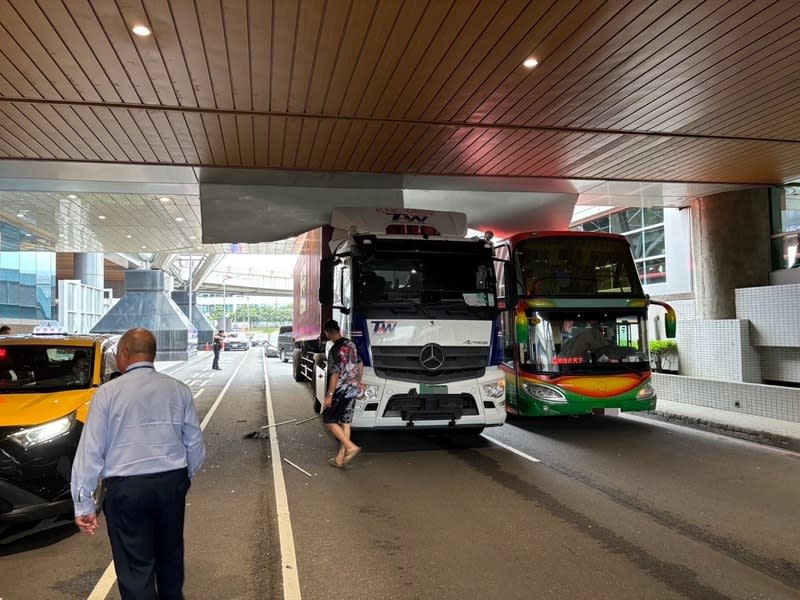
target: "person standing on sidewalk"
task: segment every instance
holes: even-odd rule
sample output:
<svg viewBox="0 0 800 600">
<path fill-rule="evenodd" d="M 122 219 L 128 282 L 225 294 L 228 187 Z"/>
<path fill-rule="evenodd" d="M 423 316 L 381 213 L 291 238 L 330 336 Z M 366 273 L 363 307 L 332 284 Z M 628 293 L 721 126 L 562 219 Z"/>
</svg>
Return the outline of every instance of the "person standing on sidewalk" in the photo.
<svg viewBox="0 0 800 600">
<path fill-rule="evenodd" d="M 123 600 L 151 599 L 181 600 L 184 580 L 184 531 L 185 501 L 191 479 L 203 464 L 206 450 L 191 391 L 183 382 L 155 371 L 156 341 L 152 333 L 145 329 L 130 329 L 119 340 L 116 360 L 122 376 L 101 386 L 93 397 L 89 416 L 81 435 L 72 469 L 71 487 L 76 523 L 82 532 L 93 535 L 98 526 L 93 493 L 101 479 L 106 489 L 103 505 L 120 594 Z"/>
<path fill-rule="evenodd" d="M 340 328 L 336 320 L 328 320 L 323 327 L 325 335 L 333 344 L 328 356 L 328 384 L 327 393 L 323 403 L 324 410 L 323 421 L 330 432 L 341 443 L 336 456 L 329 459 L 329 465 L 341 469 L 354 458 L 361 448 L 351 441 L 351 425 L 355 403 L 360 391 L 363 368 L 356 346 L 349 340 L 341 335 Z"/>
<path fill-rule="evenodd" d="M 212 364 L 212 370 L 222 370 L 219 366 L 219 356 L 224 344 L 224 339 L 225 335 L 223 330 L 219 330 L 217 334 L 214 336 L 212 348 L 214 356 Z"/>
</svg>

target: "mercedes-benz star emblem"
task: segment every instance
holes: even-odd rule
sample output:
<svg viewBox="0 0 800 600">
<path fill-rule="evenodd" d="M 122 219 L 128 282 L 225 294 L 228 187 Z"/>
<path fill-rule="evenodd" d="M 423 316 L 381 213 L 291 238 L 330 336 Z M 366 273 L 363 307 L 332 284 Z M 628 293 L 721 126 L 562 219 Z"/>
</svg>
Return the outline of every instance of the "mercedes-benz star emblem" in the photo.
<svg viewBox="0 0 800 600">
<path fill-rule="evenodd" d="M 420 352 L 419 357 L 419 361 L 422 367 L 430 371 L 435 371 L 439 369 L 444 365 L 446 356 L 444 350 L 440 345 L 433 343 L 424 346 Z"/>
</svg>

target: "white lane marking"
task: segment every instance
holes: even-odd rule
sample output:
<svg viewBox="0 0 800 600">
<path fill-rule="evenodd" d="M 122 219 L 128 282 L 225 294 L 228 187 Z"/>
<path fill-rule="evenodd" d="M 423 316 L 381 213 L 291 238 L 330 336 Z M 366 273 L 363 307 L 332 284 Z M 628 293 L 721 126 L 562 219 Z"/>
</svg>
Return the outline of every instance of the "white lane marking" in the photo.
<svg viewBox="0 0 800 600">
<path fill-rule="evenodd" d="M 270 446 L 275 495 L 276 508 L 278 524 L 280 549 L 282 565 L 281 573 L 283 581 L 283 600 L 301 600 L 296 556 L 286 488 L 282 470 L 278 439 L 278 430 L 276 426 L 270 434 Z M 265 385 L 265 398 L 269 423 L 275 423 L 275 420 L 265 359 L 262 354 L 262 361 Z"/>
<path fill-rule="evenodd" d="M 481 436 L 495 444 L 503 448 L 508 451 L 518 455 L 532 462 L 537 463 L 541 462 L 540 460 L 519 450 L 505 444 L 485 434 L 481 434 Z"/>
<path fill-rule="evenodd" d="M 116 577 L 113 560 L 111 561 L 98 582 L 86 600 L 104 600 L 107 596 L 116 581 Z"/>
<path fill-rule="evenodd" d="M 111 561 L 105 570 L 103 574 L 86 600 L 104 600 L 117 580 L 113 561 Z M 241 367 L 244 361 L 240 361 L 236 369 L 231 375 L 229 379 L 203 420 L 200 425 L 201 431 L 204 430 Z M 193 398 L 197 398 L 203 390 L 201 389 Z"/>
<path fill-rule="evenodd" d="M 205 389 L 206 388 L 200 388 L 193 396 L 193 397 L 195 400 L 202 394 Z"/>
</svg>

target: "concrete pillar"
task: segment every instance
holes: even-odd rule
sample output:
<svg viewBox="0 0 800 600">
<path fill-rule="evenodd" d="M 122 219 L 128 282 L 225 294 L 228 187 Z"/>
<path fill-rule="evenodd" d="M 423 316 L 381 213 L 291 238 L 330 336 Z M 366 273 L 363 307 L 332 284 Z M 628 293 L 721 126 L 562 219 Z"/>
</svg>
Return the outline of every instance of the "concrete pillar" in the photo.
<svg viewBox="0 0 800 600">
<path fill-rule="evenodd" d="M 732 191 L 696 199 L 691 204 L 692 228 L 692 244 L 694 271 L 694 284 L 697 318 L 709 320 L 736 318 L 735 303 L 735 289 L 740 288 L 768 285 L 771 268 L 769 194 L 768 187 L 746 190 Z"/>
<path fill-rule="evenodd" d="M 104 253 L 74 253 L 73 258 L 73 266 L 74 278 L 79 280 L 85 285 L 100 289 L 104 288 Z"/>
</svg>

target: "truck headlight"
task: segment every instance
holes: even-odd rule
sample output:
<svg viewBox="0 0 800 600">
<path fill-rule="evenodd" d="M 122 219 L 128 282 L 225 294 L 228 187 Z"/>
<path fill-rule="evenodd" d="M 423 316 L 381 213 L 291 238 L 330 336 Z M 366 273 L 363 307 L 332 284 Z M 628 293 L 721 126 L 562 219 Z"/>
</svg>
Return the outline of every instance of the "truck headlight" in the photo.
<svg viewBox="0 0 800 600">
<path fill-rule="evenodd" d="M 526 393 L 535 399 L 550 403 L 566 403 L 567 400 L 563 393 L 555 388 L 539 384 L 531 383 L 524 383 L 523 387 Z"/>
<path fill-rule="evenodd" d="M 499 380 L 498 381 L 486 384 L 483 385 L 483 392 L 485 396 L 492 398 L 501 398 L 505 396 L 505 380 Z"/>
<path fill-rule="evenodd" d="M 365 384 L 362 395 L 362 399 L 368 402 L 373 401 L 377 401 L 379 394 L 379 386 L 370 384 Z"/>
<path fill-rule="evenodd" d="M 650 382 L 644 384 L 637 393 L 636 398 L 638 400 L 646 400 L 652 398 L 656 393 L 655 389 Z"/>
<path fill-rule="evenodd" d="M 49 442 L 69 432 L 73 427 L 75 420 L 74 413 L 67 416 L 39 425 L 23 429 L 7 436 L 12 440 L 21 446 L 26 449 Z"/>
</svg>

